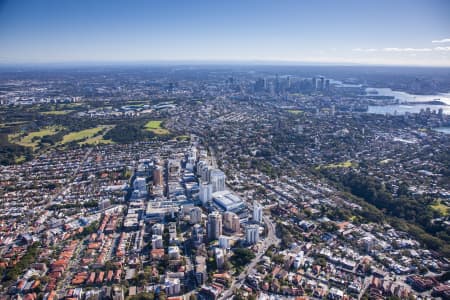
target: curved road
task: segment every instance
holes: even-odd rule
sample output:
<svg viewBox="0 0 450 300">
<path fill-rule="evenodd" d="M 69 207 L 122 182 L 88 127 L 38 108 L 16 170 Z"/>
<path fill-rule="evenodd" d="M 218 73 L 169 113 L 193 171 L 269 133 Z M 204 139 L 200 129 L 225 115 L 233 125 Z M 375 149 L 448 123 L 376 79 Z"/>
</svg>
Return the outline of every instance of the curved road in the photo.
<svg viewBox="0 0 450 300">
<path fill-rule="evenodd" d="M 233 291 L 240 288 L 244 280 L 248 274 L 250 270 L 254 269 L 256 265 L 264 254 L 268 249 L 272 245 L 277 245 L 280 243 L 280 239 L 276 237 L 275 230 L 275 224 L 271 221 L 269 217 L 265 216 L 263 219 L 268 229 L 268 233 L 254 259 L 248 264 L 240 275 L 233 280 L 230 286 L 222 295 L 219 299 L 229 299 L 233 295 Z"/>
<path fill-rule="evenodd" d="M 238 277 L 234 278 L 230 286 L 222 295 L 219 299 L 229 299 L 232 297 L 234 289 L 239 289 L 250 270 L 254 269 L 256 265 L 267 250 L 270 246 L 275 245 L 279 245 L 280 241 L 276 236 L 275 225 L 268 216 L 264 216 L 263 220 L 266 225 L 268 229 L 267 237 L 263 240 L 261 246 L 256 254 L 255 258 L 245 267 L 243 271 Z M 217 163 L 213 147 L 208 147 L 210 153 L 211 161 L 211 165 L 215 168 L 217 168 Z"/>
</svg>

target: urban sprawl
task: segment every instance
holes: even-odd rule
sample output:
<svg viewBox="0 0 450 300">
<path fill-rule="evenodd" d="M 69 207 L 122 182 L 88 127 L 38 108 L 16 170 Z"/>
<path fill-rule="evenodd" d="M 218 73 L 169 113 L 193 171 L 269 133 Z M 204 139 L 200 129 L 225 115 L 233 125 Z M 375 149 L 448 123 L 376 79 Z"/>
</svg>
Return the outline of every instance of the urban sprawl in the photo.
<svg viewBox="0 0 450 300">
<path fill-rule="evenodd" d="M 383 96 L 367 88 L 388 87 L 413 94 L 442 92 L 450 81 L 440 81 L 427 74 L 420 79 L 386 74 L 383 80 L 376 75 L 359 80 L 347 70 L 309 70 L 297 74 L 294 68 L 220 68 L 157 67 L 145 69 L 74 71 L 3 73 L 0 77 L 2 164 L 0 169 L 0 299 L 36 300 L 129 299 L 384 299 L 450 299 L 450 144 L 449 135 L 439 129 L 450 127 L 450 119 L 442 100 L 407 105 L 430 105 L 417 112 L 374 114 L 368 112 L 368 107 L 396 107 L 403 103 L 394 96 Z"/>
</svg>

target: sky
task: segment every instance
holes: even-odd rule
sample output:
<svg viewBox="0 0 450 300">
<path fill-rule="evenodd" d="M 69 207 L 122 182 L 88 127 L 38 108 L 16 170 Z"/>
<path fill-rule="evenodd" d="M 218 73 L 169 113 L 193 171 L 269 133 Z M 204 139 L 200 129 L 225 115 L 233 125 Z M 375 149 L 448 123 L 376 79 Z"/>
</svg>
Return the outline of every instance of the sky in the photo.
<svg viewBox="0 0 450 300">
<path fill-rule="evenodd" d="M 450 1 L 446 0 L 158 0 L 0 0 L 0 63 L 55 63 L 106 62 L 110 63 L 174 61 L 213 62 L 260 62 L 297 63 L 450 66 Z"/>
</svg>

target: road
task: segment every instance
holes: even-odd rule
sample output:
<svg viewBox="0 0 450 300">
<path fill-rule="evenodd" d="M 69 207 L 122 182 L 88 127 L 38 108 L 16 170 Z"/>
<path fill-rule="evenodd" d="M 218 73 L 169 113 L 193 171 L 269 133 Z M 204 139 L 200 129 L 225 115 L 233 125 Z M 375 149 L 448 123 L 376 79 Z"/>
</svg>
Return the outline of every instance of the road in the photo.
<svg viewBox="0 0 450 300">
<path fill-rule="evenodd" d="M 210 153 L 211 166 L 214 168 L 217 168 L 217 162 L 215 157 L 215 153 L 213 148 L 209 146 L 208 149 Z"/>
<path fill-rule="evenodd" d="M 63 275 L 63 279 L 59 281 L 57 290 L 57 294 L 62 298 L 66 295 L 66 290 L 71 284 L 71 280 L 74 274 L 77 270 L 79 266 L 80 261 L 79 254 L 86 248 L 85 243 L 84 243 L 87 238 L 86 236 L 84 239 L 80 240 L 71 258 L 70 259 L 68 266 L 65 273 Z"/>
<path fill-rule="evenodd" d="M 369 276 L 364 279 L 363 286 L 358 296 L 358 300 L 360 300 L 362 298 L 369 286 L 372 281 L 373 276 Z"/>
<path fill-rule="evenodd" d="M 253 270 L 262 257 L 271 245 L 277 245 L 280 243 L 280 239 L 276 237 L 276 231 L 275 225 L 268 216 L 264 216 L 263 220 L 266 225 L 268 229 L 267 237 L 263 240 L 262 244 L 257 253 L 254 259 L 246 266 L 241 274 L 233 280 L 230 286 L 223 294 L 219 299 L 230 299 L 235 289 L 239 289 L 250 270 Z"/>
<path fill-rule="evenodd" d="M 52 205 L 56 203 L 53 202 L 61 195 L 69 191 L 71 187 L 70 186 L 70 185 L 74 180 L 79 171 L 86 161 L 90 155 L 93 150 L 93 147 L 90 147 L 83 157 L 76 169 L 74 170 L 70 176 L 68 181 L 62 186 L 57 189 L 56 192 L 51 198 L 46 207 L 47 208 Z"/>
</svg>

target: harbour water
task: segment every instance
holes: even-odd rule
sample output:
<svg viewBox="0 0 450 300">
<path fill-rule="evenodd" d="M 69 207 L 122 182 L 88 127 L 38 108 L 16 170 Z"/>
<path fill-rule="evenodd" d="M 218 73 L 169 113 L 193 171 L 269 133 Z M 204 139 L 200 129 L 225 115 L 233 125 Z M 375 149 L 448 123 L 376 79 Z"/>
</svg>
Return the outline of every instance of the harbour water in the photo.
<svg viewBox="0 0 450 300">
<path fill-rule="evenodd" d="M 376 91 L 378 96 L 392 96 L 399 100 L 399 104 L 391 105 L 369 106 L 368 109 L 368 113 L 385 114 L 397 114 L 401 115 L 407 112 L 412 113 L 419 113 L 422 109 L 425 110 L 428 108 L 432 111 L 437 111 L 442 108 L 444 114 L 450 115 L 450 93 L 445 93 L 434 95 L 415 95 L 404 92 L 398 91 L 394 91 L 389 88 L 367 88 L 365 92 L 372 93 Z M 422 103 L 418 104 L 410 104 L 416 102 L 426 102 L 434 100 L 439 100 L 447 105 L 439 105 Z"/>
<path fill-rule="evenodd" d="M 436 128 L 433 128 L 433 130 L 447 134 L 450 134 L 450 127 L 440 127 Z"/>
<path fill-rule="evenodd" d="M 443 114 L 450 115 L 450 106 L 438 105 L 433 105 L 421 104 L 411 105 L 399 104 L 397 105 L 386 105 L 372 106 L 368 106 L 368 113 L 382 114 L 401 115 L 405 114 L 406 112 L 411 113 L 420 113 L 421 109 L 425 110 L 430 107 L 431 112 L 435 111 L 437 112 L 441 107 L 443 111 Z"/>
</svg>

